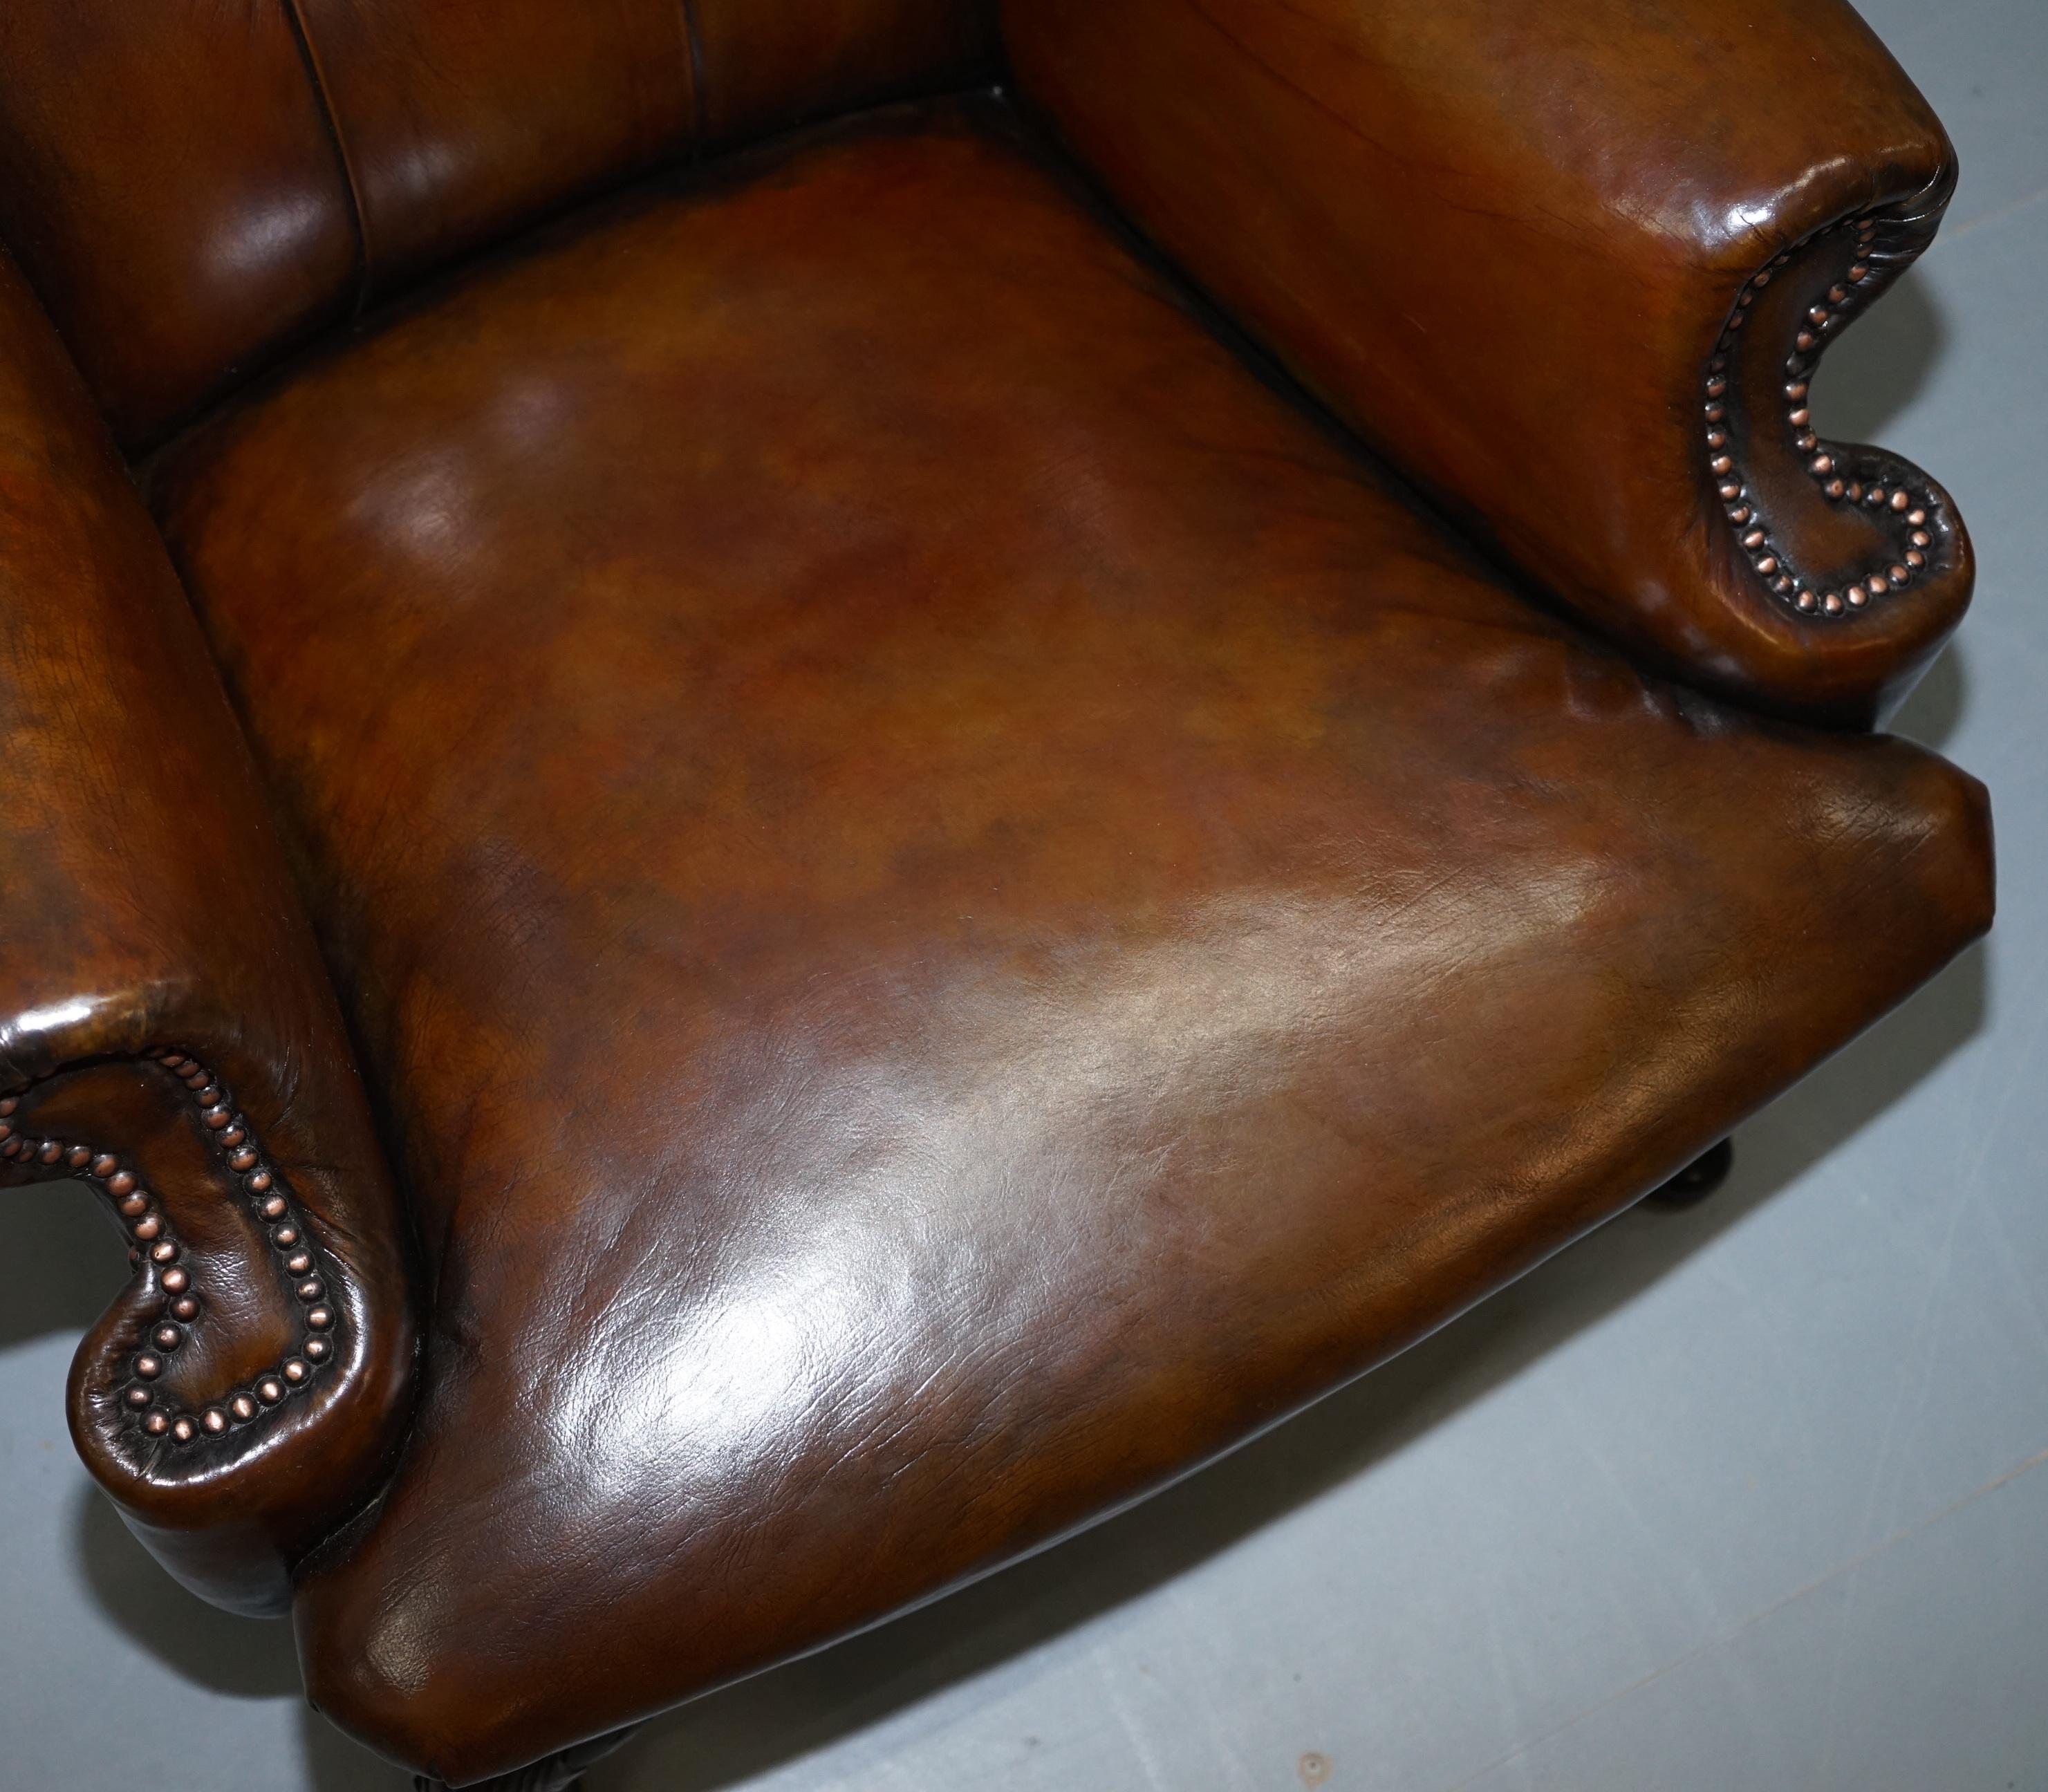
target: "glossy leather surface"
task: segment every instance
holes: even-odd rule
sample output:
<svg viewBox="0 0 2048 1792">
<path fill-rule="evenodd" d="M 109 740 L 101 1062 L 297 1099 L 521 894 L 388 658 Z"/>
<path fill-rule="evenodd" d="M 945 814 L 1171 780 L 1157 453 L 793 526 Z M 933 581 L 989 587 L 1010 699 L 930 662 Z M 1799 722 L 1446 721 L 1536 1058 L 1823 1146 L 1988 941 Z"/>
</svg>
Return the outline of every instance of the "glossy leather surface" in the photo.
<svg viewBox="0 0 2048 1792">
<path fill-rule="evenodd" d="M 998 50 L 990 0 L 10 0 L 0 9 L 0 239 L 18 256 L 123 444 L 139 452 L 308 339 L 471 250 L 656 165 L 887 98 L 943 90 L 992 73 Z"/>
<path fill-rule="evenodd" d="M 32 281 L 118 436 L 130 442 L 151 438 L 238 374 L 344 316 L 354 301 L 358 254 L 347 184 L 304 67 L 286 5 L 268 0 L 10 0 L 0 8 L 0 236 Z"/>
<path fill-rule="evenodd" d="M 509 1767 L 866 1623 L 1103 1513 L 1398 1349 L 1672 1173 L 1914 987 L 1988 921 L 1990 862 L 1980 788 L 1914 747 L 1751 720 L 1656 681 L 1512 595 L 1204 328 L 987 108 L 936 108 L 834 130 L 565 226 L 239 405 L 158 460 L 150 494 L 275 793 L 409 1187 L 432 1300 L 420 1410 L 387 1496 L 307 1567 L 297 1614 L 312 1697 L 374 1744 L 457 1781 Z"/>
<path fill-rule="evenodd" d="M 99 1194 L 133 1247 L 134 1278 L 80 1347 L 69 1383 L 68 1414 L 78 1451 L 131 1526 L 185 1583 L 219 1604 L 276 1612 L 289 1600 L 288 1569 L 368 1493 L 384 1471 L 406 1410 L 414 1353 L 401 1218 L 325 976 L 243 743 L 158 537 L 60 343 L 13 266 L 0 255 L 0 750 L 8 771 L 0 850 L 0 1184 L 74 1177 Z M 185 1445 L 170 1434 L 174 1416 L 197 1431 Z M 308 1263 L 295 1279 L 285 1266 L 302 1249 Z"/>
<path fill-rule="evenodd" d="M 1815 359 L 1930 237 L 1955 176 L 1953 149 L 1923 99 L 1844 0 L 1004 0 L 1016 81 L 1173 258 L 1361 430 L 1489 529 L 1514 560 L 1635 653 L 1744 701 L 1834 723 L 1866 724 L 1899 700 L 1960 619 L 1972 586 L 1970 545 L 1946 495 L 1923 472 L 1879 452 L 1814 439 L 1802 390 Z"/>
<path fill-rule="evenodd" d="M 295 0 L 359 204 L 371 296 L 397 290 L 425 268 L 570 199 L 687 149 L 693 119 L 692 76 L 682 6 L 676 0 Z"/>
</svg>

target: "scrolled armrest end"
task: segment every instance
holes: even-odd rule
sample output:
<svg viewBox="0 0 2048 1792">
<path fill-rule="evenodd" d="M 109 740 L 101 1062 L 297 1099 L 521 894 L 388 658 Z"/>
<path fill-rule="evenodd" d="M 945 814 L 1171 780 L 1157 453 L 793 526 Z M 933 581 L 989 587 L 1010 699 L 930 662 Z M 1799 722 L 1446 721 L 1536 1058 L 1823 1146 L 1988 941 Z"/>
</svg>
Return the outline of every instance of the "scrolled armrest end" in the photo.
<svg viewBox="0 0 2048 1792">
<path fill-rule="evenodd" d="M 291 1566 L 372 1491 L 396 1445 L 409 1394 L 414 1340 L 401 1261 L 389 1241 L 351 1235 L 331 1197 L 336 1184 L 381 1173 L 374 1163 L 337 1167 L 309 1157 L 307 1119 L 276 1100 L 242 1100 L 220 1065 L 180 1045 L 80 1060 L 0 1095 L 0 1182 L 72 1178 L 97 1194 L 129 1243 L 131 1281 L 80 1345 L 68 1384 L 68 1417 L 79 1453 L 130 1526 L 176 1578 L 209 1601 L 246 1614 L 279 1614 L 289 1606 Z"/>
<path fill-rule="evenodd" d="M 1955 181 L 1952 161 L 1929 185 L 1902 200 L 1866 205 L 1811 230 L 1756 269 L 1736 296 L 1699 378 L 1699 472 L 1703 506 L 1715 519 L 1710 551 L 1730 603 L 1758 616 L 1759 696 L 1848 726 L 1873 724 L 1895 707 L 1962 620 L 1974 586 L 1974 561 L 1968 533 L 1949 494 L 1926 471 L 1883 448 L 1824 436 L 1814 402 L 1815 373 L 1827 349 L 1913 262 L 1931 241 Z"/>
</svg>

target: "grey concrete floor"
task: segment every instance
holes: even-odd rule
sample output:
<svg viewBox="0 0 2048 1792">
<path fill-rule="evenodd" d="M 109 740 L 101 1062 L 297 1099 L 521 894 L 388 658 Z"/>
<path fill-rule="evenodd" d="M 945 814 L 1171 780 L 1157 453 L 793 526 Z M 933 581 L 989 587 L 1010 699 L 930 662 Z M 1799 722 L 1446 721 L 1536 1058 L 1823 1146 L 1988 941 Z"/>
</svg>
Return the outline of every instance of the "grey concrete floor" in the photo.
<svg viewBox="0 0 2048 1792">
<path fill-rule="evenodd" d="M 1628 1214 L 1427 1344 L 1214 1469 L 1085 1538 L 887 1629 L 673 1715 L 589 1778 L 592 1792 L 937 1792 L 972 1785 L 1014 1792 L 1284 1792 L 1305 1784 L 1388 1792 L 1959 1792 L 2048 1787 L 2048 4 L 2042 0 L 1869 0 L 1864 10 L 1947 120 L 1965 173 L 1945 233 L 1922 266 L 1833 353 L 1817 396 L 1825 432 L 1892 444 L 1948 483 L 1974 529 L 1983 568 L 1976 611 L 1899 723 L 1988 779 L 1998 809 L 2003 911 L 1997 933 L 1889 1020 L 1742 1131 L 1732 1185 L 1696 1211 Z M 9 1296 L 0 1319 L 0 1788 L 392 1792 L 406 1782 L 304 1710 L 286 1627 L 227 1619 L 163 1579 L 91 1489 L 64 1437 L 59 1396 L 71 1350 L 125 1272 L 119 1247 L 81 1196 L 62 1189 L 11 1196 Z"/>
</svg>

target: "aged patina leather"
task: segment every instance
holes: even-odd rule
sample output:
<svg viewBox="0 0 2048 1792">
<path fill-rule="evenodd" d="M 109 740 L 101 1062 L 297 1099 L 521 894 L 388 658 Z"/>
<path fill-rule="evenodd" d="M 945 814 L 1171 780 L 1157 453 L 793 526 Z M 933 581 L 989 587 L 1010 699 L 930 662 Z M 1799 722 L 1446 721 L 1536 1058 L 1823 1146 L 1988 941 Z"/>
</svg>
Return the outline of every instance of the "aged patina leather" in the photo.
<svg viewBox="0 0 2048 1792">
<path fill-rule="evenodd" d="M 1401 1348 L 1672 1174 L 1921 983 L 1990 921 L 1989 829 L 1981 787 L 1931 753 L 1834 723 L 1875 714 L 1953 623 L 1969 576 L 1953 508 L 1926 487 L 1928 577 L 1810 615 L 1673 530 L 1718 502 L 1702 409 L 1724 318 L 1804 328 L 1737 298 L 1782 252 L 1946 178 L 1937 126 L 1847 12 L 1747 1 L 1764 65 L 1740 151 L 1669 109 L 1726 9 L 1667 0 L 1621 56 L 1543 55 L 1506 0 L 1363 4 L 1015 5 L 1003 67 L 990 12 L 924 0 L 603 8 L 581 35 L 559 9 L 301 2 L 258 82 L 272 14 L 232 45 L 269 102 L 176 167 L 156 158 L 205 121 L 117 104 L 146 55 L 86 60 L 112 9 L 44 0 L 0 20 L 0 221 L 72 348 L 83 386 L 17 281 L 0 312 L 0 700 L 27 803 L 0 819 L 12 1175 L 72 1173 L 72 1142 L 112 1140 L 230 1295 L 190 1319 L 153 1377 L 135 1373 L 172 1292 L 146 1259 L 73 1377 L 87 1460 L 161 1549 L 165 1525 L 226 1541 L 186 1577 L 230 1604 L 273 1599 L 288 1567 L 311 1697 L 395 1759 L 458 1784 L 515 1771 L 980 1574 L 1154 1488 Z M 1487 138 L 1480 92 L 1515 126 L 1468 164 L 1501 230 L 1537 236 L 1553 200 L 1574 228 L 1485 263 L 1452 395 L 1400 320 L 1472 240 L 1473 194 L 1376 186 L 1324 152 L 1436 94 L 1442 145 Z M 1541 394 L 1597 356 L 1587 293 L 1602 266 L 1623 300 L 1615 383 L 1545 448 L 1526 433 Z M 1870 88 L 1834 131 L 1778 103 L 1794 10 Z M 280 161 L 297 235 L 266 228 L 253 160 L 311 94 L 328 163 Z M 1533 488 L 1604 508 L 1613 527 L 1577 561 L 1500 482 L 1518 457 Z M 153 300 L 108 285 L 123 239 L 164 295 L 145 353 L 122 323 Z M 1358 444 L 1351 427 L 1484 527 L 1471 541 Z M 1738 254 L 1714 223 L 1794 164 Z M 1699 229 L 1635 227 L 1660 167 Z M 1545 156 L 1546 104 L 1569 91 L 1581 156 Z M 288 1387 L 268 1366 L 316 1331 L 328 1346 Z M 260 294 L 235 304 L 221 246 L 240 242 Z M 90 413 L 89 389 L 131 454 L 140 500 Z M 1290 72 L 1289 34 L 1311 29 L 1336 54 Z M 1511 83 L 1484 76 L 1499 38 L 1520 46 Z M 128 205 L 130 165 L 176 205 Z M 1670 453 L 1603 459 L 1626 433 Z M 250 1169 L 208 1140 L 260 1140 Z"/>
</svg>

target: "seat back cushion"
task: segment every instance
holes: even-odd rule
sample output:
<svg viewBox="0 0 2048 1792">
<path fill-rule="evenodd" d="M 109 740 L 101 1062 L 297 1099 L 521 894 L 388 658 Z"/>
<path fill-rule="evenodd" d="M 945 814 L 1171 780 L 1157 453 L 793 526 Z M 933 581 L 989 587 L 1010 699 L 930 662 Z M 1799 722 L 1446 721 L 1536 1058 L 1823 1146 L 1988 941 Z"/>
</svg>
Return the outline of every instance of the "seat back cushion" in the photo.
<svg viewBox="0 0 2048 1792">
<path fill-rule="evenodd" d="M 346 184 L 287 14 L 278 0 L 200 4 L 192 0 L 10 0 L 0 8 L 0 232 L 65 338 L 73 359 L 119 435 L 131 440 L 189 406 L 250 354 L 301 339 L 345 313 L 358 254 Z"/>
<path fill-rule="evenodd" d="M 0 10 L 0 233 L 38 289 L 117 433 L 132 448 L 159 438 L 246 374 L 459 254 L 652 165 L 890 96 L 967 81 L 989 67 L 995 35 L 982 0 L 11 0 Z"/>
</svg>

